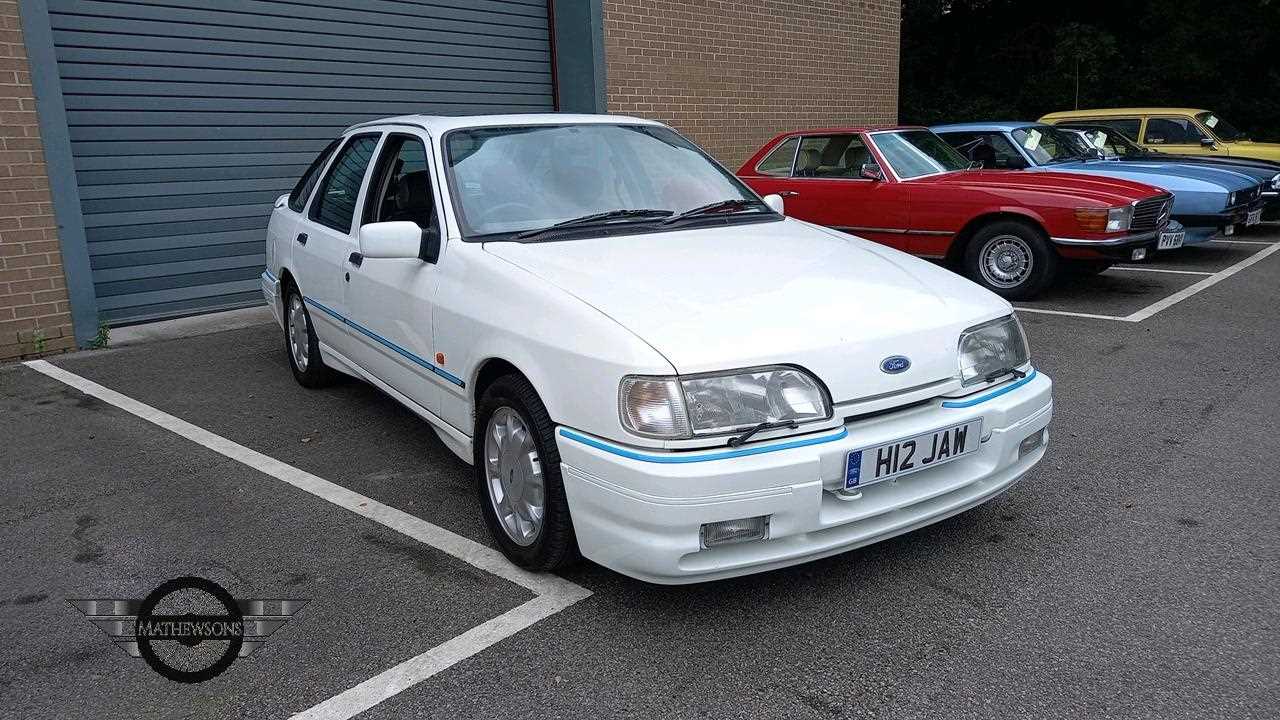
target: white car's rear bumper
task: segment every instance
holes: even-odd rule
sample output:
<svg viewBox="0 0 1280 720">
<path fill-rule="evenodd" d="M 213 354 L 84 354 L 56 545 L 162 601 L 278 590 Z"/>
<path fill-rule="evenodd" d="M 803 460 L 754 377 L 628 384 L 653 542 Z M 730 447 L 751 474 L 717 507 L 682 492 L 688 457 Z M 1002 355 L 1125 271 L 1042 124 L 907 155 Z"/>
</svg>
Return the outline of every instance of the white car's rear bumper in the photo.
<svg viewBox="0 0 1280 720">
<path fill-rule="evenodd" d="M 1015 483 L 1043 457 L 1052 410 L 1051 379 L 1039 373 L 957 401 L 937 400 L 901 411 L 849 423 L 842 428 L 770 442 L 698 452 L 654 452 L 617 445 L 566 427 L 556 429 L 563 477 L 580 549 L 587 558 L 630 576 L 656 583 L 686 583 L 731 577 L 804 562 L 879 541 L 940 520 L 987 501 Z M 983 420 L 983 441 L 979 450 L 948 463 L 862 488 L 858 499 L 843 499 L 835 491 L 843 487 L 846 453 L 978 418 Z M 704 549 L 699 535 L 702 523 L 769 515 L 768 539 Z M 1043 431 L 1044 443 L 1020 458 L 1019 445 L 1026 437 Z"/>
</svg>

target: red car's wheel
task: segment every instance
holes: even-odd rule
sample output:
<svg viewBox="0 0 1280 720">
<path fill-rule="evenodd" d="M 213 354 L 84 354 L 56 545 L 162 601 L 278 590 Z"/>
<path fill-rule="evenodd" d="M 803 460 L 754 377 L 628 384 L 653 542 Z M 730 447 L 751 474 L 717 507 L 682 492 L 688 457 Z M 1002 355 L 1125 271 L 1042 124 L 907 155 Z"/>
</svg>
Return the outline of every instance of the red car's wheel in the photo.
<svg viewBox="0 0 1280 720">
<path fill-rule="evenodd" d="M 991 223 L 978 230 L 966 248 L 964 263 L 967 277 L 1002 296 L 1011 299 L 1024 299 L 1038 294 L 1051 282 L 1057 273 L 1059 257 L 1040 230 L 1024 222 L 1005 220 Z"/>
</svg>

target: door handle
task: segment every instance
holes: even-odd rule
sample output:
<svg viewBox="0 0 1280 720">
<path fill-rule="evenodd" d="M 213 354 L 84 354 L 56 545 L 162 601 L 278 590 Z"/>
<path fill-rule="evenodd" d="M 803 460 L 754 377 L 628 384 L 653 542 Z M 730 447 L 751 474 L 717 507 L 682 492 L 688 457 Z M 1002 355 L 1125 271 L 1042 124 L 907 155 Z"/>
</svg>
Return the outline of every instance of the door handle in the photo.
<svg viewBox="0 0 1280 720">
<path fill-rule="evenodd" d="M 348 260 L 351 264 L 357 267 L 361 267 L 363 260 L 363 255 L 358 252 L 352 252 L 349 257 Z"/>
<path fill-rule="evenodd" d="M 779 196 L 784 198 L 789 197 L 797 196 L 800 194 L 796 191 L 782 191 L 776 194 L 780 195 Z"/>
<path fill-rule="evenodd" d="M 306 245 L 309 236 L 305 233 L 299 233 L 296 238 L 296 242 L 302 245 Z"/>
</svg>

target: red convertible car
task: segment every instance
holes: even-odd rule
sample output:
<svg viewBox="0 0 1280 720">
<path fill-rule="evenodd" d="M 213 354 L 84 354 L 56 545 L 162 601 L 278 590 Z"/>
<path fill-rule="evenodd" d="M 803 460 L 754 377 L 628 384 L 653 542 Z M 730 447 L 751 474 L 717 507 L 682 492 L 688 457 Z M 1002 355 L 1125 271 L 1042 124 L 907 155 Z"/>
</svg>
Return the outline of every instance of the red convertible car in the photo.
<svg viewBox="0 0 1280 720">
<path fill-rule="evenodd" d="M 782 195 L 789 216 L 842 230 L 920 256 L 944 259 L 972 279 L 1007 298 L 1026 298 L 1041 292 L 1064 268 L 1097 273 L 1119 260 L 1141 260 L 1153 253 L 1169 219 L 1172 195 L 1158 188 L 1125 180 L 1051 172 L 1033 173 L 972 169 L 969 161 L 925 127 L 883 127 L 875 128 L 832 128 L 791 132 L 775 137 L 736 173 L 761 195 Z"/>
</svg>

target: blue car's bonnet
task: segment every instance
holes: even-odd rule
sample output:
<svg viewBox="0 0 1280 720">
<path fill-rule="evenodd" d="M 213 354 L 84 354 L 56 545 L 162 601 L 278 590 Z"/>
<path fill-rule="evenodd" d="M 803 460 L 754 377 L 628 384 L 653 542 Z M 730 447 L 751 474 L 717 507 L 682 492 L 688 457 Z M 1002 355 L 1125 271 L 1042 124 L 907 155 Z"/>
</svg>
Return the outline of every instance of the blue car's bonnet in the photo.
<svg viewBox="0 0 1280 720">
<path fill-rule="evenodd" d="M 1188 243 L 1202 241 L 1217 232 L 1217 220 L 1212 218 L 1226 209 L 1229 193 L 1252 188 L 1260 184 L 1260 180 L 1237 170 L 1208 165 L 1137 161 L 1099 160 L 1084 160 L 1038 165 L 1012 136 L 1014 130 L 1043 125 L 1026 122 L 973 122 L 936 126 L 930 129 L 937 133 L 960 132 L 1000 133 L 1030 165 L 1028 171 L 1049 171 L 1094 175 L 1138 182 L 1164 189 L 1174 194 L 1173 215 L 1189 222 L 1193 217 L 1196 222 L 1186 227 Z"/>
</svg>

